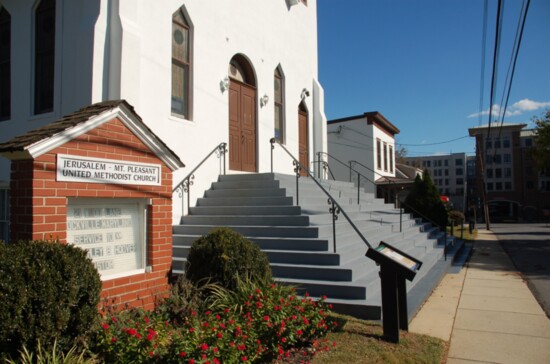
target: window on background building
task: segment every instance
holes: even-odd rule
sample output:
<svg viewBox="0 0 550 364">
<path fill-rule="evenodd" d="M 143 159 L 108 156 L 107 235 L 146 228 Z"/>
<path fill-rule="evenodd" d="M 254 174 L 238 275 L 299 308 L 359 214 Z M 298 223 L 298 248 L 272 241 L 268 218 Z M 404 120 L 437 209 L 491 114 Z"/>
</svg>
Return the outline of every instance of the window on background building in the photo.
<svg viewBox="0 0 550 364">
<path fill-rule="evenodd" d="M 275 123 L 274 128 L 274 137 L 282 143 L 284 143 L 285 139 L 284 116 L 284 99 L 283 94 L 284 86 L 284 82 L 281 71 L 277 68 L 274 73 L 274 119 Z"/>
<path fill-rule="evenodd" d="M 495 185 L 495 189 L 498 191 L 502 190 L 502 182 L 496 182 Z"/>
<path fill-rule="evenodd" d="M 511 175 L 511 168 L 504 168 L 504 177 L 511 177 L 512 173 Z"/>
<path fill-rule="evenodd" d="M 389 169 L 390 173 L 393 173 L 394 169 L 394 159 L 393 146 L 390 145 L 389 148 Z"/>
<path fill-rule="evenodd" d="M 438 167 L 441 167 L 442 165 L 442 160 L 438 160 Z"/>
<path fill-rule="evenodd" d="M 183 117 L 184 118 L 190 120 L 191 90 L 191 73 L 192 61 L 191 48 L 192 38 L 190 24 L 182 9 L 178 9 L 173 15 L 172 20 L 172 75 L 171 110 L 172 114 Z"/>
<path fill-rule="evenodd" d="M 448 186 L 449 184 L 449 179 L 445 179 L 445 185 Z"/>
<path fill-rule="evenodd" d="M 496 168 L 495 171 L 495 178 L 502 178 L 502 169 L 500 168 Z"/>
<path fill-rule="evenodd" d="M 9 189 L 0 189 L 0 240 L 7 242 L 9 237 Z"/>
<path fill-rule="evenodd" d="M 503 142 L 503 148 L 510 148 L 510 138 L 503 138 L 502 144 Z"/>
<path fill-rule="evenodd" d="M 495 138 L 494 143 L 494 148 L 496 149 L 501 147 L 501 142 L 500 138 Z"/>
<path fill-rule="evenodd" d="M 384 166 L 384 171 L 388 171 L 388 162 L 387 147 L 387 143 L 384 142 L 383 144 L 383 148 Z"/>
<path fill-rule="evenodd" d="M 503 155 L 503 162 L 507 164 L 510 164 L 511 162 L 511 154 L 506 154 L 508 153 L 504 154 Z"/>
<path fill-rule="evenodd" d="M 456 194 L 459 195 L 463 195 L 464 193 L 464 189 L 462 188 L 457 188 L 456 190 Z"/>
<path fill-rule="evenodd" d="M 463 175 L 463 168 L 456 168 L 456 172 L 455 170 L 456 175 Z"/>
<path fill-rule="evenodd" d="M 462 166 L 463 164 L 463 160 L 461 159 L 456 159 L 455 162 L 455 166 Z"/>
<path fill-rule="evenodd" d="M 490 168 L 486 170 L 487 178 L 492 178 L 493 176 L 493 169 Z"/>
<path fill-rule="evenodd" d="M 447 169 L 444 170 L 444 175 L 447 176 L 449 175 L 449 170 Z"/>
<path fill-rule="evenodd" d="M 507 181 L 508 182 L 504 182 L 504 186 L 505 190 L 512 190 L 512 186 L 511 182 Z"/>
<path fill-rule="evenodd" d="M 381 152 L 382 154 L 381 145 L 381 141 L 380 139 L 376 139 L 377 157 L 377 169 L 382 169 L 382 157 Z"/>
<path fill-rule="evenodd" d="M 526 138 L 525 141 L 525 146 L 527 147 L 531 147 L 533 142 L 532 139 L 533 138 Z"/>
<path fill-rule="evenodd" d="M 444 166 L 447 167 L 448 165 L 448 161 L 449 163 L 448 159 L 445 159 L 444 162 Z"/>
<path fill-rule="evenodd" d="M 457 178 L 456 181 L 456 185 L 463 185 L 463 179 L 461 178 Z"/>
<path fill-rule="evenodd" d="M 487 183 L 487 189 L 488 191 L 492 191 L 493 189 L 493 184 L 494 183 L 491 182 Z"/>
<path fill-rule="evenodd" d="M 492 149 L 492 140 L 489 138 L 487 138 L 486 141 L 486 149 Z"/>
<path fill-rule="evenodd" d="M 34 47 L 34 114 L 41 114 L 53 111 L 54 97 L 54 80 L 55 58 L 55 48 L 56 4 L 55 0 L 41 0 L 35 12 Z"/>
<path fill-rule="evenodd" d="M 426 160 L 427 167 L 431 167 L 431 162 L 429 159 L 427 162 Z"/>
<path fill-rule="evenodd" d="M 11 17 L 7 10 L 0 5 L 0 121 L 10 119 L 11 115 Z"/>
<path fill-rule="evenodd" d="M 494 157 L 494 162 L 498 164 L 502 163 L 502 155 L 498 154 L 495 154 Z"/>
<path fill-rule="evenodd" d="M 493 162 L 493 158 L 492 154 L 487 154 L 485 158 L 486 160 L 486 164 L 492 164 Z"/>
</svg>

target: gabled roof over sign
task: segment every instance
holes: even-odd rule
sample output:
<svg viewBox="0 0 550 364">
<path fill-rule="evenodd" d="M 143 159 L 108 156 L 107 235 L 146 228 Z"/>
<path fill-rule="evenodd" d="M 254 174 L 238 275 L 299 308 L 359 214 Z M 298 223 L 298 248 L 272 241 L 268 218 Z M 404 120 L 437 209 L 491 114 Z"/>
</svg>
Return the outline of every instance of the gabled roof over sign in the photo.
<svg viewBox="0 0 550 364">
<path fill-rule="evenodd" d="M 172 170 L 184 167 L 183 163 L 175 153 L 158 137 L 147 127 L 131 105 L 124 100 L 111 100 L 94 104 L 83 108 L 56 121 L 13 138 L 6 142 L 0 144 L 0 155 L 13 160 L 35 158 L 111 120 L 117 118 L 132 132 L 162 161 Z"/>
<path fill-rule="evenodd" d="M 360 115 L 353 116 L 337 119 L 329 120 L 327 124 L 334 124 L 349 121 L 361 119 L 366 119 L 368 125 L 375 125 L 392 135 L 400 134 L 400 130 L 393 124 L 383 116 L 380 112 L 376 111 L 371 112 L 366 112 Z"/>
</svg>

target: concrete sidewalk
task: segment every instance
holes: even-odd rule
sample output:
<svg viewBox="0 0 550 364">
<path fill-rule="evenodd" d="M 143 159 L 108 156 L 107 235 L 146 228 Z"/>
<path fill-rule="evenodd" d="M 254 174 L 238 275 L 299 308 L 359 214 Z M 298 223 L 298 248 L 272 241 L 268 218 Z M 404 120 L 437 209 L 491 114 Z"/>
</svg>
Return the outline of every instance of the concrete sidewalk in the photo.
<svg viewBox="0 0 550 364">
<path fill-rule="evenodd" d="M 409 325 L 409 331 L 435 336 L 450 342 L 447 364 L 468 363 L 550 363 L 550 321 L 534 297 L 491 231 L 479 230 L 474 246 L 474 252 L 466 267 L 456 274 L 447 274 L 439 285 Z"/>
</svg>

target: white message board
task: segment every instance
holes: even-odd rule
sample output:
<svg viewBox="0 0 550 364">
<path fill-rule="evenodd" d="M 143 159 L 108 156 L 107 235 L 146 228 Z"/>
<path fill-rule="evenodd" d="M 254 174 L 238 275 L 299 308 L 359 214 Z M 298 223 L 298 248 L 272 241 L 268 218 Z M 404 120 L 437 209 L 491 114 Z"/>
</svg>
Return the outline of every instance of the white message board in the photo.
<svg viewBox="0 0 550 364">
<path fill-rule="evenodd" d="M 144 257 L 145 247 L 144 204 L 137 202 L 123 202 L 113 201 L 100 204 L 96 201 L 92 203 L 85 203 L 76 200 L 68 202 L 67 211 L 67 243 L 75 245 L 87 251 L 102 278 L 105 276 L 120 275 L 145 268 L 145 261 Z"/>
<path fill-rule="evenodd" d="M 56 179 L 59 181 L 97 183 L 104 183 L 134 185 L 146 185 L 159 186 L 161 183 L 161 164 L 151 164 L 108 159 L 97 158 L 58 154 L 57 157 L 57 168 Z"/>
</svg>

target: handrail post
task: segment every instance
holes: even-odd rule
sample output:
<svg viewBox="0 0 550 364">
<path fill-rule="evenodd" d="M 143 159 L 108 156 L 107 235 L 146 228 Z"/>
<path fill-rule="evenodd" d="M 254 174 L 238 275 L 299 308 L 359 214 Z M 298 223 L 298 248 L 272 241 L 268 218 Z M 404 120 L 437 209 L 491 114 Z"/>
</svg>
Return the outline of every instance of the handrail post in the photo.
<svg viewBox="0 0 550 364">
<path fill-rule="evenodd" d="M 349 162 L 349 182 L 352 182 L 352 165 L 353 161 L 349 161 L 348 164 Z"/>
<path fill-rule="evenodd" d="M 299 181 L 301 168 L 300 164 L 293 160 L 293 165 L 295 166 L 294 171 L 296 175 L 296 206 L 300 205 L 299 204 Z"/>
<path fill-rule="evenodd" d="M 360 175 L 358 171 L 357 176 L 357 203 L 359 206 L 360 202 Z"/>
<path fill-rule="evenodd" d="M 321 152 L 317 152 L 317 173 L 318 171 L 317 176 L 320 180 L 321 178 Z"/>
<path fill-rule="evenodd" d="M 274 145 L 275 141 L 275 138 L 271 138 L 270 140 L 271 146 L 271 173 L 273 173 L 273 151 L 275 147 Z"/>
<path fill-rule="evenodd" d="M 226 149 L 227 144 L 225 143 L 223 143 L 221 144 L 222 148 L 221 152 L 223 155 L 223 173 L 225 176 L 226 172 L 226 161 L 227 147 Z"/>
<path fill-rule="evenodd" d="M 402 204 L 399 204 L 400 216 L 400 232 L 402 232 L 402 223 L 403 213 L 403 209 L 401 205 Z"/>
<path fill-rule="evenodd" d="M 341 213 L 339 208 L 335 206 L 335 202 L 334 199 L 329 197 L 328 202 L 331 206 L 328 211 L 332 214 L 333 240 L 333 252 L 336 253 L 336 228 L 335 223 L 338 218 L 337 214 Z"/>
</svg>

